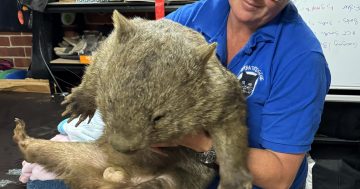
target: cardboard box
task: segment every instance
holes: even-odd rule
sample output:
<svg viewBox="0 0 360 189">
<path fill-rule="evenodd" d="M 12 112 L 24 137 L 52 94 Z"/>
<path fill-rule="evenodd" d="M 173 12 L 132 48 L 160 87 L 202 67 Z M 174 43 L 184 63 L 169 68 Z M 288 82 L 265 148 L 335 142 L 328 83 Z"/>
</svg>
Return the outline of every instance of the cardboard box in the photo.
<svg viewBox="0 0 360 189">
<path fill-rule="evenodd" d="M 26 79 L 1 79 L 0 82 L 0 92 L 3 91 L 25 92 L 47 93 L 50 94 L 50 89 L 49 82 L 48 80 L 38 79 L 34 79 L 28 78 Z"/>
</svg>

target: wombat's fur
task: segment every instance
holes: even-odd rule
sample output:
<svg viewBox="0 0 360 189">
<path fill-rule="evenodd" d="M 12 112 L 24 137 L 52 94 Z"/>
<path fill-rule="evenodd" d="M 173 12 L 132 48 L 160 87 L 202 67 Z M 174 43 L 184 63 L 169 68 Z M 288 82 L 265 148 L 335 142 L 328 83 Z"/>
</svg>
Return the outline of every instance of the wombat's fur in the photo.
<svg viewBox="0 0 360 189">
<path fill-rule="evenodd" d="M 220 169 L 220 188 L 251 188 L 251 179 L 246 165 L 247 153 L 247 130 L 245 126 L 246 112 L 245 102 L 241 92 L 239 81 L 220 64 L 214 53 L 216 45 L 207 43 L 201 34 L 166 19 L 151 21 L 138 18 L 129 20 L 115 11 L 113 15 L 114 30 L 93 56 L 93 63 L 88 66 L 82 82 L 63 102 L 67 107 L 65 113 L 70 113 L 72 118 L 79 116 L 81 121 L 88 116 L 92 117 L 97 107 L 100 111 L 106 126 L 102 137 L 94 143 L 65 143 L 36 139 L 26 136 L 24 129 L 24 122 L 17 120 L 17 126 L 14 131 L 14 139 L 18 144 L 27 161 L 39 163 L 47 169 L 56 173 L 73 188 L 137 188 L 200 189 L 205 188 L 214 177 L 214 170 L 200 163 L 191 150 L 179 147 L 161 149 L 169 156 L 160 155 L 149 150 L 149 145 L 177 140 L 185 135 L 205 130 L 212 138 Z"/>
</svg>

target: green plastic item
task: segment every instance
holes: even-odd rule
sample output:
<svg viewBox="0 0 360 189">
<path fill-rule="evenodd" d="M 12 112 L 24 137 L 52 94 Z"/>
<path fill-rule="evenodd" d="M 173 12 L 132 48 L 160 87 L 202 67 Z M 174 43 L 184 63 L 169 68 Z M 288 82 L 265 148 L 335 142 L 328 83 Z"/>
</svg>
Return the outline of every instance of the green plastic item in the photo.
<svg viewBox="0 0 360 189">
<path fill-rule="evenodd" d="M 7 75 L 16 71 L 16 69 L 8 69 L 10 70 L 0 71 L 0 79 L 5 79 Z"/>
</svg>

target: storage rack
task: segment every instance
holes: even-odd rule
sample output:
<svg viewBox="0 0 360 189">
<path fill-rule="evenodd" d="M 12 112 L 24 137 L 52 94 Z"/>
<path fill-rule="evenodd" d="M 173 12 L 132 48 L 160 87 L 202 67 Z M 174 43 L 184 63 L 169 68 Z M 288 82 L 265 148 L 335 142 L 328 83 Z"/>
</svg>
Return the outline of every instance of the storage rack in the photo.
<svg viewBox="0 0 360 189">
<path fill-rule="evenodd" d="M 65 72 L 70 73 L 69 78 L 72 75 L 82 75 L 84 69 L 84 65 L 76 64 L 50 64 L 50 61 L 56 58 L 56 56 L 53 51 L 53 47 L 56 45 L 56 41 L 61 41 L 61 35 L 58 34 L 62 32 L 60 17 L 60 13 L 109 13 L 115 10 L 117 10 L 122 13 L 155 13 L 155 8 L 154 3 L 146 2 L 115 2 L 93 3 L 64 3 L 54 2 L 48 4 L 44 12 L 33 12 L 33 20 L 32 27 L 33 35 L 32 64 L 29 70 L 30 72 L 30 76 L 37 79 L 49 79 L 51 88 L 51 94 L 64 92 L 54 79 L 54 72 Z M 183 5 L 190 3 L 190 1 L 185 1 L 183 2 L 170 2 L 165 4 L 165 12 L 168 13 L 173 11 Z M 74 80 L 79 80 L 79 78 L 74 78 Z"/>
</svg>

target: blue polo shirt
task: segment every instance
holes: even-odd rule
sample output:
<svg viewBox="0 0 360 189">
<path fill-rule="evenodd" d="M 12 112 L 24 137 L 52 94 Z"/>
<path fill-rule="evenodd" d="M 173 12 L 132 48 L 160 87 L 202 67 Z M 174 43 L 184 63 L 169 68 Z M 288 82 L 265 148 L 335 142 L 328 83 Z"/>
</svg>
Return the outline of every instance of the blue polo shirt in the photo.
<svg viewBox="0 0 360 189">
<path fill-rule="evenodd" d="M 249 129 L 249 146 L 254 148 L 267 149 L 284 153 L 305 153 L 309 151 L 319 125 L 325 97 L 330 85 L 330 73 L 319 42 L 312 32 L 299 15 L 295 6 L 291 3 L 273 20 L 260 28 L 252 35 L 247 43 L 227 65 L 226 24 L 230 7 L 227 0 L 203 0 L 182 7 L 167 16 L 167 18 L 189 27 L 201 33 L 209 43 L 217 41 L 217 55 L 222 64 L 228 68 L 239 79 L 248 104 L 248 113 L 247 122 Z M 307 163 L 305 158 L 300 168 L 296 178 L 291 188 L 301 188 L 304 184 L 307 173 Z"/>
</svg>

